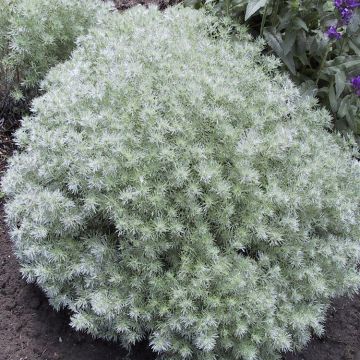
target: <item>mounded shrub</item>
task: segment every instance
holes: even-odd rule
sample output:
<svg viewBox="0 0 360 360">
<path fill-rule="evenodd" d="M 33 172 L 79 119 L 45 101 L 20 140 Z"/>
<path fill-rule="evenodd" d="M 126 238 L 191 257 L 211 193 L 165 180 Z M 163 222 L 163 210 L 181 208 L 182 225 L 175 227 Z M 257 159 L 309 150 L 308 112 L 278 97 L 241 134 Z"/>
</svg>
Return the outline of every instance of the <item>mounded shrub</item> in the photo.
<svg viewBox="0 0 360 360">
<path fill-rule="evenodd" d="M 51 67 L 68 58 L 76 45 L 76 37 L 85 34 L 89 27 L 104 21 L 111 6 L 99 0 L 0 0 L 0 90 L 1 102 L 0 113 L 9 109 L 10 100 L 19 100 L 32 94 L 37 88 L 40 82 Z"/>
<path fill-rule="evenodd" d="M 242 27 L 237 30 L 242 41 L 234 42 L 229 28 L 200 11 L 175 7 L 162 13 L 154 8 L 135 7 L 122 15 L 113 14 L 107 24 L 82 37 L 70 60 L 52 69 L 44 82 L 45 94 L 33 102 L 33 115 L 25 118 L 15 137 L 21 149 L 12 159 L 2 187 L 9 199 L 6 208 L 7 219 L 23 274 L 29 281 L 38 283 L 56 308 L 67 307 L 73 311 L 72 326 L 102 338 L 118 340 L 126 347 L 148 336 L 154 351 L 163 359 L 267 359 L 277 359 L 279 351 L 295 349 L 309 341 L 311 331 L 321 335 L 326 307 L 332 297 L 356 291 L 359 286 L 359 163 L 353 159 L 350 147 L 342 138 L 324 130 L 331 120 L 328 112 L 316 106 L 315 99 L 302 97 L 287 77 L 276 70 L 278 63 L 274 58 L 261 56 L 261 43 L 251 41 Z"/>
</svg>

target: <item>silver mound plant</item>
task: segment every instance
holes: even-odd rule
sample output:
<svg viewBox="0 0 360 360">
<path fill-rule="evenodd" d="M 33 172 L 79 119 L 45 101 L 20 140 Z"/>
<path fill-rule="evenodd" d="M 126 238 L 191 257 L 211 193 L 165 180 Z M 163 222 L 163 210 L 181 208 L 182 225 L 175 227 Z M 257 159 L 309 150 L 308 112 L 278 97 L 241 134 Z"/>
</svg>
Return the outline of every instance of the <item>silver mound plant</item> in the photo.
<svg viewBox="0 0 360 360">
<path fill-rule="evenodd" d="M 359 165 L 348 142 L 325 130 L 331 119 L 326 111 L 318 107 L 314 99 L 301 96 L 288 77 L 279 73 L 277 59 L 261 55 L 262 44 L 251 40 L 241 26 L 235 42 L 230 27 L 203 12 L 176 7 L 161 13 L 155 8 L 136 7 L 122 14 L 109 14 L 109 21 L 82 37 L 70 60 L 52 69 L 43 85 L 46 94 L 34 100 L 31 116 L 24 119 L 15 137 L 20 149 L 11 160 L 2 187 L 8 198 L 6 206 L 7 221 L 24 277 L 44 289 L 53 306 L 72 309 L 72 326 L 98 337 L 120 341 L 126 348 L 147 337 L 160 359 L 235 360 L 263 360 L 280 359 L 279 352 L 299 348 L 309 340 L 311 332 L 321 335 L 327 305 L 333 297 L 357 291 L 360 281 L 357 265 L 359 261 Z"/>
<path fill-rule="evenodd" d="M 60 62 L 68 59 L 76 44 L 76 38 L 86 33 L 89 28 L 96 25 L 105 20 L 108 13 L 112 8 L 110 3 L 105 3 L 99 0 L 0 0 L 0 97 L 12 95 L 16 99 L 22 98 L 29 89 L 36 89 L 50 68 Z"/>
</svg>

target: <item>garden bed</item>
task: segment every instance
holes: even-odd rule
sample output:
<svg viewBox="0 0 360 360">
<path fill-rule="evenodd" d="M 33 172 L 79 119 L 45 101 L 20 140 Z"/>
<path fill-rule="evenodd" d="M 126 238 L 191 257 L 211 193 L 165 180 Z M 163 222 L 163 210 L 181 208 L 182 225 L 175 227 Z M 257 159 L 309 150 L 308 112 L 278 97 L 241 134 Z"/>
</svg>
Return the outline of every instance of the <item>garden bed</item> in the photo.
<svg viewBox="0 0 360 360">
<path fill-rule="evenodd" d="M 4 224 L 3 199 L 0 199 L 0 244 L 1 248 L 0 259 L 0 312 L 1 316 L 0 329 L 0 360 L 54 360 L 58 359 L 69 360 L 140 360 L 155 359 L 155 355 L 151 351 L 146 342 L 137 345 L 130 355 L 117 344 L 93 339 L 91 336 L 72 330 L 69 325 L 69 312 L 65 310 L 58 312 L 51 308 L 45 296 L 36 285 L 26 283 L 21 276 L 18 263 L 12 251 L 11 243 Z M 336 300 L 329 309 L 324 337 L 320 339 L 314 338 L 301 353 L 295 354 L 288 353 L 283 356 L 283 360 L 360 360 L 360 296 L 356 295 L 352 299 L 342 298 Z M 5 169 L 7 159 L 14 147 L 9 134 L 0 134 L 0 178 Z M 158 3 L 161 9 L 173 4 L 178 0 L 142 0 L 114 1 L 120 10 L 126 9 L 138 3 L 145 4 Z"/>
</svg>

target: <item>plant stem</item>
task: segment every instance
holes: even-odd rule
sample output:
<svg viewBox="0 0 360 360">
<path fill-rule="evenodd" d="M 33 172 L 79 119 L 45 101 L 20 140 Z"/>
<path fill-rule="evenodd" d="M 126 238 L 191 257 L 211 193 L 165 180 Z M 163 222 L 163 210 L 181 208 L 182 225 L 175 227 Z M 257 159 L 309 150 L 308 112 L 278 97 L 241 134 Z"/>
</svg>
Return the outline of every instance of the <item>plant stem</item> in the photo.
<svg viewBox="0 0 360 360">
<path fill-rule="evenodd" d="M 229 10 L 230 4 L 229 3 L 230 1 L 229 0 L 225 0 L 226 14 L 229 18 L 230 14 L 230 11 Z"/>
<path fill-rule="evenodd" d="M 265 6 L 262 18 L 260 33 L 260 36 L 263 36 L 263 32 L 265 24 L 267 14 L 268 4 L 269 6 L 269 1 L 267 1 Z"/>
<path fill-rule="evenodd" d="M 279 0 L 274 0 L 274 5 L 272 9 L 272 17 L 271 21 L 273 27 L 274 25 L 275 27 L 277 19 L 277 15 L 279 8 Z"/>
</svg>

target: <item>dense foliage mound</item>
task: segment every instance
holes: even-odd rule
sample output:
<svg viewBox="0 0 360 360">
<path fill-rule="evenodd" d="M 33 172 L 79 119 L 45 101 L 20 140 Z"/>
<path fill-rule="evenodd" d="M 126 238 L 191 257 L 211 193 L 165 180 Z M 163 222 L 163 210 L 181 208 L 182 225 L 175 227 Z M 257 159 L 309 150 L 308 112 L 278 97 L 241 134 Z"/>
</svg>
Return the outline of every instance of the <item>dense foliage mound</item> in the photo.
<svg viewBox="0 0 360 360">
<path fill-rule="evenodd" d="M 8 111 L 10 106 L 34 93 L 40 82 L 51 67 L 62 61 L 67 60 L 76 44 L 76 37 L 85 34 L 90 27 L 104 20 L 111 7 L 99 0 L 0 0 L 0 120 L 3 112 Z"/>
<path fill-rule="evenodd" d="M 198 11 L 175 7 L 162 13 L 154 8 L 137 7 L 121 15 L 113 14 L 107 24 L 81 38 L 71 60 L 52 69 L 44 84 L 46 93 L 33 102 L 33 116 L 24 119 L 16 138 L 21 150 L 13 158 L 2 186 L 9 199 L 6 210 L 12 238 L 26 279 L 39 283 L 55 307 L 66 306 L 73 310 L 72 325 L 99 337 L 120 340 L 126 347 L 145 337 L 150 338 L 152 348 L 166 359 L 276 359 L 278 351 L 293 349 L 306 343 L 312 330 L 320 334 L 326 306 L 332 296 L 357 290 L 360 280 L 356 267 L 359 259 L 359 167 L 345 141 L 323 129 L 331 121 L 327 112 L 316 107 L 314 99 L 301 97 L 288 78 L 277 72 L 275 58 L 261 56 L 261 44 L 251 42 L 243 28 L 238 30 L 241 41 L 232 42 L 229 27 Z"/>
</svg>

